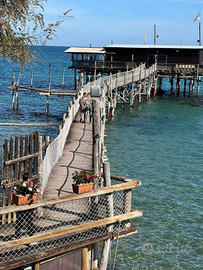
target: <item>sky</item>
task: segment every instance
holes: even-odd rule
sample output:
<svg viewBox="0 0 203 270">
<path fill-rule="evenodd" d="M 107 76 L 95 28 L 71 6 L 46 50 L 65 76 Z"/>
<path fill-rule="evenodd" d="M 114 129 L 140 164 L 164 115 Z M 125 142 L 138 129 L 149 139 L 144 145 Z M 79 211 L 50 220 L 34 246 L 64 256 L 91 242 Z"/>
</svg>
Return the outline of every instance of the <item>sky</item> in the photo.
<svg viewBox="0 0 203 270">
<path fill-rule="evenodd" d="M 75 18 L 66 18 L 62 26 L 66 33 L 60 30 L 57 31 L 58 38 L 51 42 L 48 42 L 47 45 L 58 46 L 83 46 L 102 47 L 106 45 L 110 45 L 112 40 L 114 44 L 143 44 L 145 34 L 147 44 L 154 44 L 154 25 L 156 24 L 158 37 L 157 42 L 158 45 L 180 45 L 181 41 L 185 45 L 197 45 L 199 20 L 193 21 L 202 7 L 203 9 L 203 0 L 113 0 L 46 0 L 44 15 L 46 23 L 57 21 L 57 16 L 70 9 L 72 10 L 69 14 Z M 202 26 L 203 24 L 203 10 L 202 12 Z"/>
</svg>

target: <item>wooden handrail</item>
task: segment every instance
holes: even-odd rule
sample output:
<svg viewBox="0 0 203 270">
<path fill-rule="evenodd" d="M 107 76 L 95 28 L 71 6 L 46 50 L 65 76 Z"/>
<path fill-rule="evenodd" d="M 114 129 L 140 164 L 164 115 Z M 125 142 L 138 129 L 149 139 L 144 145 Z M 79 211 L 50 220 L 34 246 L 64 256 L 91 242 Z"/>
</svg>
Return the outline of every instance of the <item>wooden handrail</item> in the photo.
<svg viewBox="0 0 203 270">
<path fill-rule="evenodd" d="M 11 160 L 5 161 L 4 164 L 5 166 L 10 165 L 11 165 L 21 162 L 25 161 L 29 159 L 38 157 L 40 155 L 37 151 L 36 153 L 28 155 L 21 157 Z"/>
<path fill-rule="evenodd" d="M 4 181 L 3 185 L 5 188 L 9 188 L 17 185 L 23 182 L 23 179 L 15 181 L 14 181 L 10 183 L 6 184 Z M 39 178 L 39 174 L 35 174 L 37 175 L 33 175 L 29 180 L 29 182 Z"/>
<path fill-rule="evenodd" d="M 0 210 L 0 215 L 10 213 L 22 211 L 30 209 L 34 209 L 36 208 L 54 204 L 56 204 L 84 198 L 88 198 L 102 195 L 109 194 L 115 192 L 132 189 L 137 187 L 141 185 L 141 181 L 135 180 L 130 182 L 115 185 L 108 187 L 106 187 L 86 193 L 78 194 L 74 194 L 66 195 L 38 201 L 34 204 L 29 205 L 15 206 L 1 207 Z"/>
<path fill-rule="evenodd" d="M 142 211 L 135 210 L 135 211 L 112 217 L 104 219 L 94 221 L 83 224 L 78 225 L 52 231 L 53 232 L 47 232 L 40 235 L 33 236 L 25 238 L 14 240 L 13 241 L 0 243 L 0 250 L 2 249 L 14 247 L 16 246 L 28 244 L 32 242 L 36 242 L 62 236 L 65 235 L 79 232 L 92 229 L 98 227 L 104 226 L 118 222 L 128 220 L 137 217 L 141 217 L 143 213 L 142 212 Z"/>
</svg>

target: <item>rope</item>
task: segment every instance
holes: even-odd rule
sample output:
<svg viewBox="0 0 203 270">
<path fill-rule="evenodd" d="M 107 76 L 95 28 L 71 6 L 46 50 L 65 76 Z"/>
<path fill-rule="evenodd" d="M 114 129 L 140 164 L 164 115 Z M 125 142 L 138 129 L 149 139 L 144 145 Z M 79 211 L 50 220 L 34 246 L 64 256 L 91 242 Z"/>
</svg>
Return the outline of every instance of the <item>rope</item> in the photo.
<svg viewBox="0 0 203 270">
<path fill-rule="evenodd" d="M 113 267 L 113 270 L 115 269 L 115 265 L 117 253 L 118 244 L 119 240 L 120 229 L 121 221 L 119 221 L 118 233 L 117 237 L 116 246 L 115 255 Z"/>
</svg>

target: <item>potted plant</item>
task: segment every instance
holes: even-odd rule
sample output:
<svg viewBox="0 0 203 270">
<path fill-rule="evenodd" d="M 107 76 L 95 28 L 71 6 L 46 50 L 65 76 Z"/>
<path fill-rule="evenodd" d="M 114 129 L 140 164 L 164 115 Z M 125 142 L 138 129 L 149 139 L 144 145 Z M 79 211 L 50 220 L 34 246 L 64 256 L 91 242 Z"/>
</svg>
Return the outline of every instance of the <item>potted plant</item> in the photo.
<svg viewBox="0 0 203 270">
<path fill-rule="evenodd" d="M 75 184 L 72 184 L 73 190 L 73 192 L 78 194 L 88 192 L 93 190 L 94 182 L 97 177 L 97 173 L 96 175 L 95 172 L 92 172 L 87 170 L 83 170 L 79 172 L 77 171 L 74 172 L 72 176 L 73 182 Z"/>
<path fill-rule="evenodd" d="M 40 186 L 36 184 L 31 183 L 33 182 L 27 183 L 24 182 L 20 184 L 16 186 L 15 185 L 12 192 L 13 198 L 13 203 L 16 205 L 22 205 L 34 203 L 36 202 L 38 195 L 38 193 L 42 192 L 42 188 L 38 187 Z"/>
</svg>

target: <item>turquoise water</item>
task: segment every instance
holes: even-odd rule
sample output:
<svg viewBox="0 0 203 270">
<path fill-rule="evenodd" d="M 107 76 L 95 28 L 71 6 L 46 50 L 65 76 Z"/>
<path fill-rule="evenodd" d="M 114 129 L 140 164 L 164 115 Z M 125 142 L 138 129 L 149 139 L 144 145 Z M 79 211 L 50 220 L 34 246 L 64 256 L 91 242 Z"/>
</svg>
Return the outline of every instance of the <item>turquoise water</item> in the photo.
<svg viewBox="0 0 203 270">
<path fill-rule="evenodd" d="M 203 168 L 202 164 L 203 158 L 202 148 L 203 144 L 203 97 L 177 97 L 167 95 L 160 97 L 153 97 L 147 102 L 142 103 L 132 108 L 128 107 L 124 110 L 118 107 L 113 121 L 107 125 L 106 134 L 107 134 L 106 143 L 109 161 L 111 162 L 111 173 L 137 179 L 142 181 L 142 185 L 133 191 L 132 208 L 143 211 L 143 217 L 133 220 L 133 224 L 138 226 L 138 234 L 120 240 L 116 264 L 116 270 L 132 269 L 203 269 L 203 195 Z"/>
</svg>

